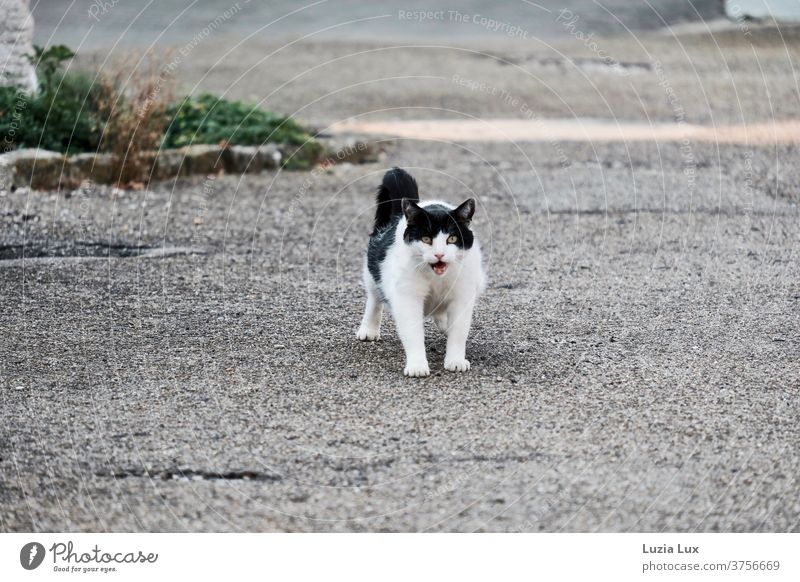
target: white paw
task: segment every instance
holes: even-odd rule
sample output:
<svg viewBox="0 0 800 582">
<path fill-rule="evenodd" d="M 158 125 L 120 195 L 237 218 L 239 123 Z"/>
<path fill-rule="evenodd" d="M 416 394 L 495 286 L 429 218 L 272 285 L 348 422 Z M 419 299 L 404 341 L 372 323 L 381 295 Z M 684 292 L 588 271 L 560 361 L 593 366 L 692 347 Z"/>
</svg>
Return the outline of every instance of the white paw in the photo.
<svg viewBox="0 0 800 582">
<path fill-rule="evenodd" d="M 445 368 L 449 371 L 460 372 L 466 371 L 470 369 L 470 363 L 467 359 L 463 358 L 453 358 L 451 359 L 446 359 L 444 364 Z"/>
<path fill-rule="evenodd" d="M 375 341 L 380 339 L 380 330 L 372 330 L 361 326 L 357 332 L 357 338 L 362 341 Z"/>
<path fill-rule="evenodd" d="M 420 361 L 422 362 L 409 363 L 405 366 L 404 371 L 404 375 L 411 377 L 419 377 L 428 376 L 430 373 L 430 369 L 427 361 Z"/>
</svg>

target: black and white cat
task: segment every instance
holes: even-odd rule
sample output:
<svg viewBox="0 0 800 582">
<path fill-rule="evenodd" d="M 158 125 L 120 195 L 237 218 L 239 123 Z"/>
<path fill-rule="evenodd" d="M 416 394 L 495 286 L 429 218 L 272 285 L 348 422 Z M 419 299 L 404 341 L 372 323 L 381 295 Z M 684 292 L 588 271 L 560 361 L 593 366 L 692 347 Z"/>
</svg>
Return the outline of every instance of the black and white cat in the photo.
<svg viewBox="0 0 800 582">
<path fill-rule="evenodd" d="M 475 302 L 486 285 L 480 247 L 469 227 L 475 210 L 475 201 L 470 198 L 457 207 L 438 201 L 420 202 L 416 181 L 403 169 L 395 168 L 386 173 L 377 195 L 377 206 L 374 229 L 370 237 L 363 274 L 367 297 L 366 308 L 357 336 L 359 340 L 372 341 L 379 339 L 383 305 L 388 304 L 406 355 L 404 374 L 408 376 L 426 376 L 430 374 L 424 343 L 424 317 L 432 317 L 438 328 L 448 336 L 444 367 L 451 371 L 467 371 L 470 367 L 465 352 Z"/>
</svg>

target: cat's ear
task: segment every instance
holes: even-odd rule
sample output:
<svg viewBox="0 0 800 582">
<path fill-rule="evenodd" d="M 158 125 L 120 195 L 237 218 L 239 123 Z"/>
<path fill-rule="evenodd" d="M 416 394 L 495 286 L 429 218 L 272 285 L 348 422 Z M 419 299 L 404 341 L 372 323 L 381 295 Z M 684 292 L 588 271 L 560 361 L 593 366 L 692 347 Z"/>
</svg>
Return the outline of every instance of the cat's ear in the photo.
<svg viewBox="0 0 800 582">
<path fill-rule="evenodd" d="M 405 215 L 408 224 L 414 224 L 421 214 L 424 212 L 422 208 L 417 205 L 413 200 L 407 198 L 403 198 L 401 203 L 403 214 Z"/>
<path fill-rule="evenodd" d="M 455 209 L 451 213 L 458 222 L 463 224 L 468 227 L 475 212 L 476 204 L 474 199 L 470 198 L 464 202 Z"/>
</svg>

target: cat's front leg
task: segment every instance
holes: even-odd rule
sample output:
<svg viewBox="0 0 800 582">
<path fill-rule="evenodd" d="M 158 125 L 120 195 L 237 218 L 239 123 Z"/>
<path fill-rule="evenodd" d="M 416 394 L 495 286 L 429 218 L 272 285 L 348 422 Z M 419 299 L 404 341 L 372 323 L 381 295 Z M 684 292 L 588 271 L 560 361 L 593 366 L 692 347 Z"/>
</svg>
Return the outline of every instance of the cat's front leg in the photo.
<svg viewBox="0 0 800 582">
<path fill-rule="evenodd" d="M 424 327 L 423 302 L 414 298 L 396 299 L 392 306 L 392 310 L 398 333 L 406 354 L 406 364 L 404 370 L 404 375 L 414 377 L 427 376 L 431 373 L 426 355 L 424 339 Z"/>
<path fill-rule="evenodd" d="M 445 369 L 452 371 L 466 371 L 470 369 L 470 363 L 465 356 L 466 344 L 471 324 L 474 304 L 474 300 L 465 301 L 455 301 L 448 309 L 448 317 L 447 344 L 445 360 Z"/>
<path fill-rule="evenodd" d="M 364 341 L 374 341 L 380 339 L 380 328 L 383 309 L 383 305 L 374 288 L 367 286 L 367 298 L 365 310 L 360 326 L 357 332 L 357 339 Z"/>
</svg>

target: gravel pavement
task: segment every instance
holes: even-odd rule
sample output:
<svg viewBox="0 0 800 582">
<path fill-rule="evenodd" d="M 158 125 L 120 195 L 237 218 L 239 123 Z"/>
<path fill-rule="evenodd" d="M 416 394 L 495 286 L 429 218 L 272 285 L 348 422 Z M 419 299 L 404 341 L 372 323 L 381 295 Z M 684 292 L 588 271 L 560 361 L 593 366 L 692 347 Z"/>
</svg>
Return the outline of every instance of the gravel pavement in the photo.
<svg viewBox="0 0 800 582">
<path fill-rule="evenodd" d="M 798 228 L 800 154 L 796 147 L 663 143 L 451 143 L 393 139 L 380 163 L 293 172 L 186 179 L 131 192 L 99 187 L 59 193 L 18 191 L 0 196 L 0 531 L 800 531 L 800 402 Z M 444 338 L 429 326 L 427 341 L 433 374 L 422 380 L 402 377 L 402 352 L 392 321 L 385 320 L 381 342 L 361 343 L 354 339 L 364 297 L 359 285 L 362 254 L 370 228 L 374 188 L 391 165 L 402 165 L 416 175 L 423 197 L 479 200 L 474 228 L 484 247 L 490 284 L 476 311 L 468 352 L 473 370 L 460 375 L 443 371 Z M 646 105 L 664 112 L 664 94 L 651 71 Z M 466 107 L 496 117 L 497 100 L 474 97 Z M 384 88 L 349 103 L 351 110 L 369 110 Z M 311 116 L 326 124 L 344 118 L 327 105 Z M 791 74 L 784 75 L 783 94 L 797 96 Z M 734 110 L 722 88 L 710 101 Z M 750 111 L 764 119 L 770 111 L 757 102 Z M 319 84 L 334 84 L 331 72 Z"/>
</svg>

